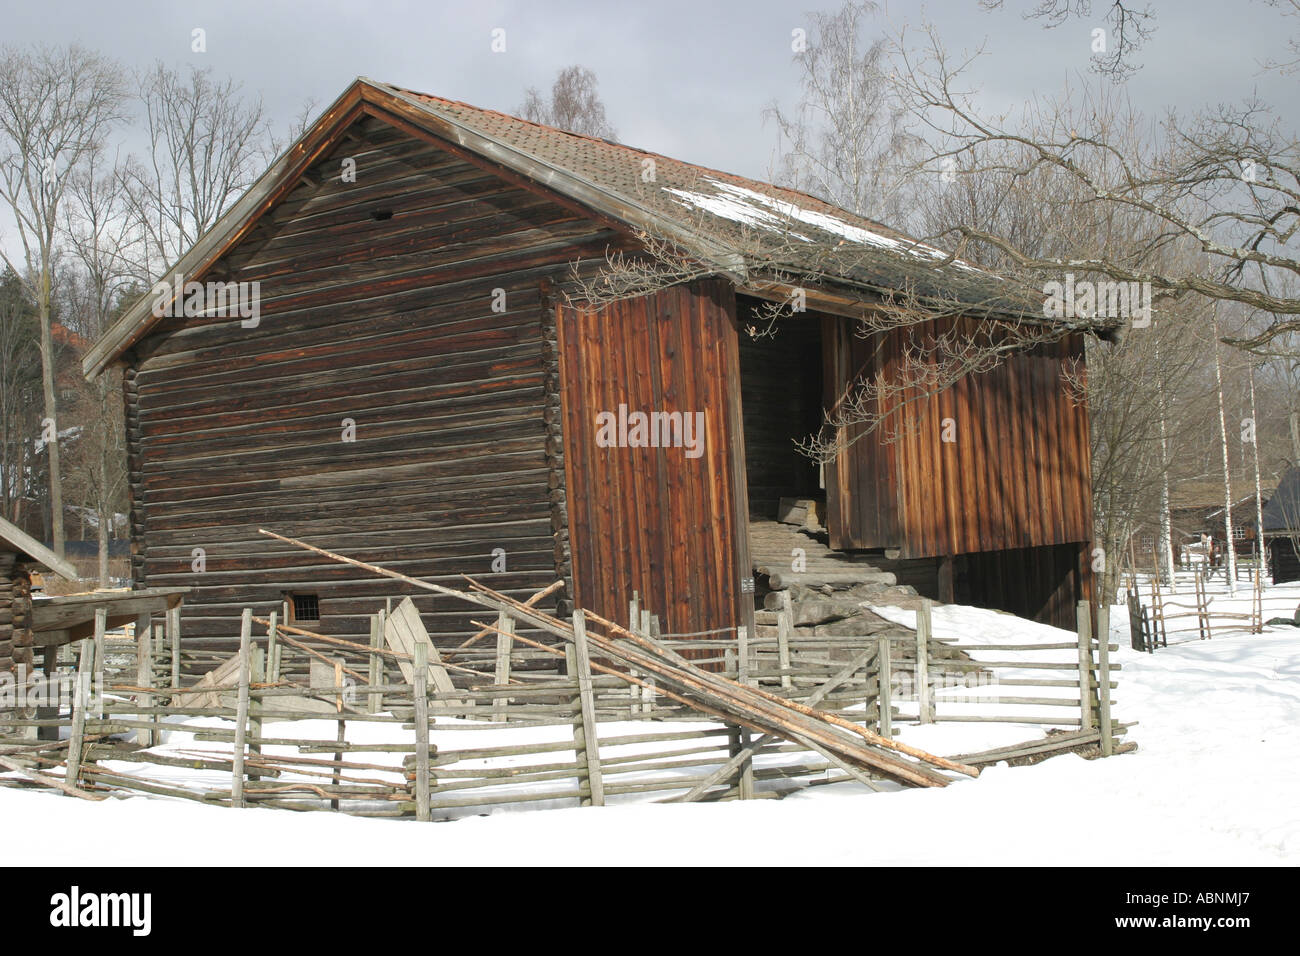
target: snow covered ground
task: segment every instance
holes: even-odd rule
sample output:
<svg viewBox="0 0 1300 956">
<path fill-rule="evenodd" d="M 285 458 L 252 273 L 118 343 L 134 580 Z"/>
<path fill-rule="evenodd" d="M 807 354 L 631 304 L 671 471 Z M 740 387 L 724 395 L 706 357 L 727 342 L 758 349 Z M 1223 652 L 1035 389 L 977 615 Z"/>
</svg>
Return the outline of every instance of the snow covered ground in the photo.
<svg viewBox="0 0 1300 956">
<path fill-rule="evenodd" d="M 1116 608 L 1111 631 L 1123 667 L 1114 697 L 1116 718 L 1139 723 L 1126 738 L 1139 742 L 1138 752 L 1094 761 L 1066 754 L 1029 767 L 990 766 L 977 781 L 963 779 L 942 790 L 896 790 L 873 794 L 851 783 L 815 787 L 782 800 L 665 806 L 640 798 L 603 808 L 562 807 L 525 812 L 511 809 L 437 825 L 263 809 L 237 811 L 160 798 L 135 797 L 94 804 L 50 794 L 0 789 L 0 816 L 33 821 L 32 827 L 10 829 L 3 859 L 48 864 L 244 864 L 273 859 L 276 863 L 471 866 L 509 863 L 633 865 L 788 864 L 1277 865 L 1300 860 L 1300 631 L 1277 626 L 1258 636 L 1246 634 L 1180 644 L 1147 656 L 1129 650 L 1126 617 Z M 949 606 L 935 610 L 935 637 L 959 634 L 965 643 L 1057 642 L 1071 639 L 1063 632 L 988 611 Z M 943 724 L 903 727 L 902 740 L 939 753 L 954 754 L 1038 737 L 1044 728 L 1027 725 Z M 1300 605 L 1300 585 L 1269 589 L 1270 603 Z M 179 731 L 166 744 L 167 750 L 214 747 Z M 477 746 L 504 731 L 484 730 L 471 732 Z M 334 723 L 321 721 L 319 736 L 332 740 Z M 564 735 L 568 728 L 544 728 L 523 733 Z M 192 771 L 175 771 L 172 780 L 195 779 Z M 165 777 L 158 767 L 140 768 L 151 776 Z M 444 731 L 463 746 L 464 732 Z M 907 611 L 886 612 L 909 624 Z M 375 725 L 358 725 L 358 732 L 377 733 Z"/>
</svg>

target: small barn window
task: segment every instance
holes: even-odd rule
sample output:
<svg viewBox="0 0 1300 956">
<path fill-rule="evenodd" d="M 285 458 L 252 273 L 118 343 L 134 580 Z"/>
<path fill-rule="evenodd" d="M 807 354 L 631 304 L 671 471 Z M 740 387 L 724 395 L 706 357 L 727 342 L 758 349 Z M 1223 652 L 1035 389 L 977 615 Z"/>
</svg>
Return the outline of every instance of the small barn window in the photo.
<svg viewBox="0 0 1300 956">
<path fill-rule="evenodd" d="M 319 599 L 317 594 L 293 593 L 290 598 L 293 622 L 316 622 L 320 620 Z"/>
</svg>

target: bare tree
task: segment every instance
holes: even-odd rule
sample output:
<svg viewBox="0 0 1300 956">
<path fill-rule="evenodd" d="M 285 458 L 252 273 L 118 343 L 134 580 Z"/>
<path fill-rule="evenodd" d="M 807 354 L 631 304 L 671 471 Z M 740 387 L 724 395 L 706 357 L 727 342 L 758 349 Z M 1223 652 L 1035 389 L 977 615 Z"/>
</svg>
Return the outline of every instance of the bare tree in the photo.
<svg viewBox="0 0 1300 956">
<path fill-rule="evenodd" d="M 1223 365 L 1220 353 L 1218 317 L 1216 309 L 1214 316 L 1214 328 L 1215 336 L 1212 345 L 1214 364 L 1219 423 L 1222 442 L 1222 454 L 1225 507 L 1224 511 L 1226 572 L 1229 593 L 1235 596 L 1236 560 L 1233 529 L 1233 499 L 1228 435 L 1226 421 L 1225 398 L 1223 382 Z"/>
<path fill-rule="evenodd" d="M 578 134 L 612 140 L 616 139 L 617 133 L 608 121 L 605 107 L 599 96 L 597 78 L 595 72 L 579 65 L 572 65 L 559 70 L 547 99 L 535 86 L 527 90 L 523 104 L 516 109 L 516 114 L 525 119 Z"/>
<path fill-rule="evenodd" d="M 849 0 L 835 14 L 809 13 L 812 30 L 804 48 L 794 55 L 801 72 L 802 100 L 790 111 L 774 103 L 764 111 L 764 117 L 776 123 L 781 135 L 781 155 L 774 182 L 812 193 L 854 213 L 902 225 L 909 210 L 905 189 L 904 160 L 920 146 L 920 140 L 906 131 L 906 112 L 894 94 L 888 75 L 885 38 L 865 36 L 869 18 L 877 9 L 876 3 Z"/>
<path fill-rule="evenodd" d="M 42 364 L 45 446 L 48 467 L 51 526 L 54 549 L 61 555 L 64 549 L 64 523 L 59 453 L 55 358 L 51 332 L 52 272 L 61 207 L 72 175 L 101 149 L 114 124 L 122 118 L 123 96 L 118 65 L 101 55 L 74 45 L 62 48 L 39 48 L 31 52 L 7 50 L 0 57 L 0 192 L 16 219 L 24 257 L 23 269 L 14 269 L 28 287 L 38 307 Z"/>
<path fill-rule="evenodd" d="M 1118 80 L 1125 79 L 1141 68 L 1135 58 L 1156 30 L 1156 17 L 1150 5 L 1139 6 L 1127 0 L 1103 0 L 1099 5 L 1105 8 L 1101 20 L 1106 24 L 1099 42 L 1094 44 L 1091 61 L 1091 70 Z M 1094 3 L 1090 0 L 1034 0 L 1034 4 L 1024 14 L 1025 18 L 1041 20 L 1046 28 L 1055 28 L 1077 19 L 1094 22 Z M 980 5 L 989 10 L 1004 7 L 1004 0 L 980 0 Z"/>
<path fill-rule="evenodd" d="M 1300 275 L 1295 245 L 1300 222 L 1300 144 L 1265 103 L 1252 99 L 1238 106 L 1219 105 L 1187 118 L 1172 112 L 1138 148 L 1117 141 L 1092 118 L 1092 91 L 1027 106 L 1022 121 L 982 113 L 965 90 L 965 74 L 974 57 L 951 58 L 933 26 L 926 26 L 917 45 L 900 36 L 895 48 L 894 69 L 899 92 L 934 145 L 927 163 L 933 171 L 953 162 L 968 170 L 989 170 L 1020 180 L 1050 170 L 1071 180 L 1088 203 L 1139 211 L 1161 223 L 1151 241 L 1153 246 L 1188 242 L 1207 258 L 1210 269 L 1155 268 L 1151 264 L 1121 260 L 1103 252 L 1071 257 L 1037 254 L 982 224 L 964 223 L 930 239 L 967 255 L 971 246 L 987 246 L 1021 268 L 1098 273 L 1117 281 L 1149 284 L 1157 298 L 1186 294 L 1246 305 L 1274 317 L 1264 328 L 1233 344 L 1259 350 L 1300 329 L 1300 297 L 1271 289 L 1280 278 Z M 1070 16 L 1078 15 L 1077 7 L 1049 0 L 1040 9 Z"/>
<path fill-rule="evenodd" d="M 178 259 L 223 215 L 263 170 L 266 151 L 274 147 L 260 98 L 246 101 L 234 79 L 216 80 L 209 69 L 191 68 L 187 77 L 159 63 L 139 81 L 138 97 L 142 105 L 150 152 L 126 164 L 120 177 L 134 225 L 142 236 L 143 259 L 135 269 L 140 279 L 153 280 Z"/>
<path fill-rule="evenodd" d="M 92 161 L 71 180 L 64 227 L 78 271 L 66 289 L 70 307 L 79 317 L 82 334 L 93 340 L 108 327 L 124 302 L 130 300 L 137 288 L 132 277 L 132 262 L 140 260 L 134 251 L 140 242 L 119 186 L 119 171 Z M 125 442 L 122 429 L 121 384 L 118 373 L 109 373 L 87 383 L 78 377 L 80 434 L 71 455 L 71 470 L 96 517 L 99 586 L 109 587 L 109 545 L 117 509 L 124 496 L 126 480 Z"/>
<path fill-rule="evenodd" d="M 21 522 L 23 503 L 29 492 L 30 461 L 34 450 L 33 435 L 37 434 L 42 380 L 37 311 L 26 287 L 11 269 L 6 268 L 0 276 L 0 515 L 15 523 Z"/>
</svg>

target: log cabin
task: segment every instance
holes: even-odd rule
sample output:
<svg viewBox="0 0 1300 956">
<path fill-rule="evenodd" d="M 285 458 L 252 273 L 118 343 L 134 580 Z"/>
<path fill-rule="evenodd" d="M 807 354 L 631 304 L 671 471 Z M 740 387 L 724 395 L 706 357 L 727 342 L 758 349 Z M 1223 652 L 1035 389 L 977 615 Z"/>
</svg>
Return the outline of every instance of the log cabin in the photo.
<svg viewBox="0 0 1300 956">
<path fill-rule="evenodd" d="M 462 586 L 467 573 L 520 598 L 559 579 L 565 586 L 542 605 L 564 614 L 576 604 L 626 623 L 634 594 L 659 616 L 664 633 L 716 632 L 751 622 L 765 590 L 786 580 L 826 587 L 856 580 L 912 586 L 922 593 L 1073 627 L 1076 601 L 1091 597 L 1092 523 L 1087 409 L 1069 394 L 1066 369 L 1084 355 L 1082 324 L 933 395 L 910 395 L 907 415 L 931 423 L 886 440 L 865 432 L 819 467 L 796 447 L 861 377 L 898 375 L 906 331 L 856 335 L 854 319 L 904 290 L 916 302 L 934 302 L 944 331 L 981 321 L 1042 321 L 1041 302 L 1011 294 L 1000 278 L 809 195 L 371 80 L 357 79 L 167 275 L 96 342 L 82 365 L 91 378 L 117 366 L 124 381 L 134 585 L 191 587 L 182 625 L 187 646 L 231 645 L 243 606 L 261 614 L 282 607 L 303 627 L 359 640 L 386 597 L 413 596 L 436 643 L 454 644 L 473 630 L 467 608 L 260 536 L 260 527 L 427 580 Z M 585 306 L 570 290 L 625 257 L 642 262 L 655 241 L 681 251 L 681 271 L 634 293 Z M 804 529 L 778 521 L 794 502 L 817 519 Z M 768 324 L 766 306 L 797 300 L 801 307 Z M 852 253 L 849 267 L 827 270 L 825 258 Z"/>
</svg>

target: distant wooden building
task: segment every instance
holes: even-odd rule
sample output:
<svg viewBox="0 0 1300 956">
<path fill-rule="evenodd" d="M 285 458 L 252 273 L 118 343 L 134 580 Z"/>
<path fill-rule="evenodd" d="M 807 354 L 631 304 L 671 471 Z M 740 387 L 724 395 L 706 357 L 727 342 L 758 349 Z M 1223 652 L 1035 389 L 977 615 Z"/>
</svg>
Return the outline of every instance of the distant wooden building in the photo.
<svg viewBox="0 0 1300 956">
<path fill-rule="evenodd" d="M 1300 466 L 1293 465 L 1284 474 L 1275 493 L 1264 510 L 1263 519 L 1264 536 L 1269 550 L 1270 570 L 1274 583 L 1283 583 L 1300 580 Z"/>
<path fill-rule="evenodd" d="M 753 621 L 750 519 L 772 519 L 780 496 L 822 497 L 831 547 L 877 558 L 926 593 L 1073 626 L 1075 601 L 1091 596 L 1092 524 L 1087 411 L 1067 394 L 1066 366 L 1084 355 L 1079 331 L 913 404 L 928 424 L 887 443 L 872 435 L 847 447 L 822 473 L 793 447 L 862 374 L 897 377 L 902 333 L 860 338 L 852 330 L 864 296 L 877 301 L 899 290 L 997 317 L 1043 322 L 1041 305 L 1009 296 L 1005 282 L 814 197 L 368 80 L 358 80 L 170 272 L 184 283 L 258 283 L 258 315 L 218 314 L 209 297 L 188 315 L 173 303 L 176 281 L 138 302 L 86 355 L 90 376 L 117 362 L 124 368 L 134 573 L 137 586 L 192 586 L 184 611 L 187 643 L 231 639 L 242 606 L 264 612 L 287 600 L 296 619 L 330 634 L 364 636 L 367 615 L 403 588 L 260 536 L 261 527 L 451 586 L 470 573 L 519 596 L 562 578 L 561 612 L 577 603 L 624 622 L 635 590 L 674 633 L 708 631 Z M 576 261 L 588 274 L 610 254 L 643 252 L 641 233 L 669 238 L 702 266 L 693 277 L 598 309 L 572 307 L 564 295 Z M 854 272 L 830 281 L 796 258 L 761 267 L 745 250 L 767 245 L 777 257 L 802 244 L 852 251 Z M 473 613 L 454 602 L 413 592 L 435 640 L 459 641 Z M 773 337 L 750 338 L 761 303 L 806 296 L 807 313 L 780 321 Z M 976 319 L 935 319 L 936 333 Z"/>
<path fill-rule="evenodd" d="M 30 674 L 34 665 L 32 601 L 32 572 L 40 570 L 52 572 L 71 580 L 76 579 L 76 570 L 71 564 L 6 520 L 0 518 L 0 673 L 11 673 L 23 666 Z"/>
<path fill-rule="evenodd" d="M 1175 483 L 1171 491 L 1170 510 L 1170 542 L 1175 563 L 1182 564 L 1201 560 L 1204 549 L 1202 542 L 1205 536 L 1214 539 L 1216 551 L 1220 554 L 1229 536 L 1225 516 L 1223 483 L 1221 479 L 1195 479 Z M 1256 496 L 1253 489 L 1238 497 L 1231 508 L 1233 546 L 1239 558 L 1253 558 L 1258 551 Z M 1160 526 L 1158 515 L 1148 515 L 1138 526 L 1131 538 L 1125 561 L 1135 561 L 1138 572 L 1149 573 L 1161 560 L 1159 552 Z M 1272 481 L 1263 481 L 1262 500 L 1266 505 L 1277 483 Z"/>
</svg>

